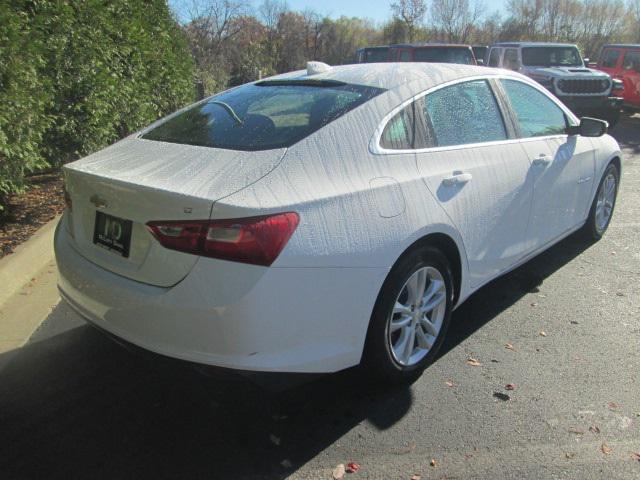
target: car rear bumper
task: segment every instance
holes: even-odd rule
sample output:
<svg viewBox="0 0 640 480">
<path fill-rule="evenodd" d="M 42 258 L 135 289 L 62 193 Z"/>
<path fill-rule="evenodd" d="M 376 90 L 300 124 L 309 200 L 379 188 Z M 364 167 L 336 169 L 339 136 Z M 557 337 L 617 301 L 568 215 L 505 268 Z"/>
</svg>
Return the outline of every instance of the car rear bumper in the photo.
<svg viewBox="0 0 640 480">
<path fill-rule="evenodd" d="M 192 362 L 241 370 L 256 371 L 319 373 L 336 371 L 359 364 L 372 307 L 388 270 L 380 268 L 268 268 L 201 258 L 188 276 L 177 285 L 167 288 L 148 285 L 112 273 L 92 263 L 75 251 L 66 237 L 67 231 L 59 225 L 55 237 L 55 249 L 59 272 L 59 288 L 62 298 L 77 312 L 96 326 L 132 344 L 154 352 Z"/>
</svg>

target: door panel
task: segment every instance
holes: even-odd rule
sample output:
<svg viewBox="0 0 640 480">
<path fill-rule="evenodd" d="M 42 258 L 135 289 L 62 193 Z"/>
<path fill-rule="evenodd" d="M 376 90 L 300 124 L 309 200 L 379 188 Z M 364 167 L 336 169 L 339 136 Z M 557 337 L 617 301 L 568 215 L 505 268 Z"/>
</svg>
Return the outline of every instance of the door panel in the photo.
<svg viewBox="0 0 640 480">
<path fill-rule="evenodd" d="M 576 136 L 569 136 L 565 133 L 568 120 L 563 110 L 545 93 L 525 83 L 515 80 L 502 80 L 501 83 L 517 121 L 517 126 L 523 139 L 520 145 L 531 164 L 530 177 L 533 181 L 533 205 L 527 233 L 528 249 L 535 249 L 558 237 L 585 219 L 592 189 L 595 164 L 593 144 L 589 139 Z"/>
<path fill-rule="evenodd" d="M 424 119 L 425 138 L 416 137 L 416 143 L 440 148 L 417 152 L 418 171 L 461 235 L 466 249 L 472 287 L 478 286 L 512 265 L 524 255 L 526 229 L 531 206 L 533 190 L 529 160 L 517 142 L 507 142 L 508 133 L 492 89 L 486 81 L 476 80 L 449 86 L 430 93 L 416 107 L 416 120 Z"/>
<path fill-rule="evenodd" d="M 625 53 L 625 55 L 622 67 L 622 76 L 624 84 L 624 96 L 626 101 L 635 105 L 636 106 L 640 106 L 640 50 L 630 50 Z"/>
<path fill-rule="evenodd" d="M 533 180 L 530 176 L 529 161 L 518 143 L 505 144 L 420 153 L 417 155 L 419 172 L 462 236 L 467 254 L 472 286 L 477 286 L 489 280 L 518 261 L 526 252 L 526 231 L 532 200 Z"/>
<path fill-rule="evenodd" d="M 527 234 L 530 250 L 544 245 L 581 223 L 586 217 L 594 180 L 595 158 L 592 143 L 589 139 L 577 136 L 560 136 L 548 138 L 533 139 L 520 143 L 531 162 L 531 176 L 533 180 L 533 206 Z"/>
</svg>

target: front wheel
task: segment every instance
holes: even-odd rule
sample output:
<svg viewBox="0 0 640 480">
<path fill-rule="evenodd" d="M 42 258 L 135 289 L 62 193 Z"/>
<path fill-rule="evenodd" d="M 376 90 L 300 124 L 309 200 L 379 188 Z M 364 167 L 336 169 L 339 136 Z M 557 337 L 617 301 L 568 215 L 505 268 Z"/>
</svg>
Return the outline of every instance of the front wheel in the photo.
<svg viewBox="0 0 640 480">
<path fill-rule="evenodd" d="M 432 247 L 425 247 L 413 251 L 401 258 L 388 275 L 376 302 L 368 331 L 363 362 L 363 367 L 377 379 L 387 382 L 410 382 L 416 379 L 434 358 L 443 341 L 451 316 L 453 287 L 451 269 L 447 258 L 438 250 Z"/>
<path fill-rule="evenodd" d="M 584 227 L 584 234 L 589 238 L 595 240 L 601 239 L 609 226 L 614 210 L 616 201 L 620 175 L 618 169 L 615 164 L 611 163 L 606 169 L 602 177 L 595 197 L 592 204 L 587 221 Z"/>
</svg>

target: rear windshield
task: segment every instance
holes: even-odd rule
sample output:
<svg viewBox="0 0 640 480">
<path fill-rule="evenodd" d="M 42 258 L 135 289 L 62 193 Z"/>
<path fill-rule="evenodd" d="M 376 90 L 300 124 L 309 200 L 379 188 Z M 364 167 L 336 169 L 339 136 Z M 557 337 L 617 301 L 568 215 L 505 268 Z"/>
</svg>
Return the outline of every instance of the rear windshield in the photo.
<svg viewBox="0 0 640 480">
<path fill-rule="evenodd" d="M 388 48 L 372 48 L 364 50 L 361 63 L 371 63 L 386 62 L 388 59 Z"/>
<path fill-rule="evenodd" d="M 274 80 L 245 85 L 220 94 L 194 106 L 161 124 L 141 137 L 146 139 L 174 143 L 247 151 L 264 150 L 288 147 L 384 91 L 378 88 L 324 81 L 280 81 Z"/>
<path fill-rule="evenodd" d="M 583 63 L 577 48 L 569 46 L 567 47 L 528 47 L 522 49 L 522 57 L 523 65 L 528 66 L 538 66 L 547 67 L 554 66 L 577 67 L 582 67 Z"/>
<path fill-rule="evenodd" d="M 447 47 L 430 47 L 428 48 L 417 48 L 414 53 L 414 58 L 416 62 L 446 63 L 469 64 L 475 64 L 471 50 L 469 48 Z"/>
</svg>

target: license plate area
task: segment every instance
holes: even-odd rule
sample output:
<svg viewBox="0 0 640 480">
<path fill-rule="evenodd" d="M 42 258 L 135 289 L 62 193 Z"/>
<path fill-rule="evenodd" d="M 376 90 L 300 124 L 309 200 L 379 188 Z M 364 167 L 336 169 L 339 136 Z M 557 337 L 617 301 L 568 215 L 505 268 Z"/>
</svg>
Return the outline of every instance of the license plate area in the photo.
<svg viewBox="0 0 640 480">
<path fill-rule="evenodd" d="M 96 213 L 93 243 L 120 255 L 125 258 L 129 258 L 131 239 L 132 225 L 132 221 L 119 218 L 97 211 Z"/>
</svg>

